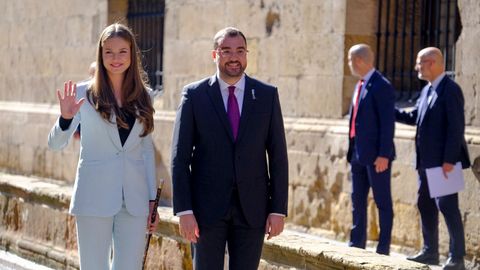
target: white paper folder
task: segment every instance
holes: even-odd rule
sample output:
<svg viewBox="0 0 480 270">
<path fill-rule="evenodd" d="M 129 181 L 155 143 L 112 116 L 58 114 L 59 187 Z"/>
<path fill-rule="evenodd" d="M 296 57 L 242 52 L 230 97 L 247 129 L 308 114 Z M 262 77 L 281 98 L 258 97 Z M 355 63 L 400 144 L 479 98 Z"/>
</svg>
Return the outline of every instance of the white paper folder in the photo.
<svg viewBox="0 0 480 270">
<path fill-rule="evenodd" d="M 463 170 L 461 162 L 457 162 L 451 172 L 447 173 L 447 177 L 446 179 L 443 173 L 442 167 L 437 167 L 426 169 L 426 173 L 428 184 L 429 189 L 430 197 L 433 198 L 439 197 L 456 193 L 464 189 L 465 185 L 463 174 Z"/>
</svg>

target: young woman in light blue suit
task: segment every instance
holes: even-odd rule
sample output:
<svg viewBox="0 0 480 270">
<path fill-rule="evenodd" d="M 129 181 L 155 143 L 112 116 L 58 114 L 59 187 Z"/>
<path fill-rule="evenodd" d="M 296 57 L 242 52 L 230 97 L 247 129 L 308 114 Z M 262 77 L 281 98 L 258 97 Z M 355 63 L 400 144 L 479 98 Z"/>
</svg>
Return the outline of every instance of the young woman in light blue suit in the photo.
<svg viewBox="0 0 480 270">
<path fill-rule="evenodd" d="M 119 24 L 113 24 L 104 29 L 99 39 L 97 51 L 97 69 L 93 79 L 88 82 L 76 85 L 71 82 L 65 83 L 63 92 L 56 90 L 60 105 L 61 115 L 51 130 L 48 140 L 49 147 L 58 151 L 67 145 L 77 126 L 81 123 L 80 153 L 73 195 L 70 206 L 70 213 L 76 216 L 77 233 L 80 262 L 80 268 L 84 270 L 101 270 L 110 269 L 110 251 L 113 238 L 113 255 L 112 269 L 118 270 L 122 269 L 129 270 L 141 269 L 143 250 L 145 243 L 145 232 L 155 230 L 158 220 L 153 223 L 149 222 L 156 190 L 154 153 L 152 138 L 154 109 L 147 85 L 143 78 L 143 71 L 140 60 L 140 53 L 131 30 L 126 26 Z"/>
</svg>

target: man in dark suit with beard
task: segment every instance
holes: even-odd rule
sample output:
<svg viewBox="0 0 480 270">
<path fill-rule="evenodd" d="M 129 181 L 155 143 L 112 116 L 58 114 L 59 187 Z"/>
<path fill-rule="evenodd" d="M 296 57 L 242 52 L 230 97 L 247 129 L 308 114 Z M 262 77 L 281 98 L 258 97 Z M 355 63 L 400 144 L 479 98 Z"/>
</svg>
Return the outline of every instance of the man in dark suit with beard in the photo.
<svg viewBox="0 0 480 270">
<path fill-rule="evenodd" d="M 172 150 L 173 212 L 180 218 L 179 228 L 181 235 L 193 244 L 194 266 L 196 270 L 224 270 L 225 245 L 228 244 L 229 262 L 229 269 L 254 270 L 258 267 L 265 233 L 269 239 L 281 233 L 284 226 L 284 219 L 287 214 L 288 182 L 288 165 L 285 135 L 277 88 L 247 76 L 244 72 L 247 64 L 247 44 L 245 36 L 237 29 L 229 27 L 220 31 L 215 35 L 212 56 L 217 68 L 217 73 L 213 76 L 185 86 L 175 122 Z"/>
</svg>

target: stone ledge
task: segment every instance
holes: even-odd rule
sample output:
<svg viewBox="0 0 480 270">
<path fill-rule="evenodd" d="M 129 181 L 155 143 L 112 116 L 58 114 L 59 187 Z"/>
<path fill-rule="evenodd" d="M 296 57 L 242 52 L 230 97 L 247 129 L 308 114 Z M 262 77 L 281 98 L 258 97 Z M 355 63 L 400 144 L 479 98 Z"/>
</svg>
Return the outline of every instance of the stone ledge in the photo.
<svg viewBox="0 0 480 270">
<path fill-rule="evenodd" d="M 27 258 L 41 264 L 59 269 L 79 269 L 78 259 L 76 251 L 69 251 L 64 249 L 39 242 L 38 239 L 33 239 L 25 238 L 15 233 L 5 231 L 0 233 L 0 248 L 16 254 L 22 257 Z"/>
<path fill-rule="evenodd" d="M 400 258 L 381 255 L 361 249 L 337 245 L 326 239 L 319 237 L 303 233 L 290 230 L 285 230 L 281 235 L 265 242 L 263 250 L 262 259 L 275 265 L 280 265 L 293 267 L 297 269 L 368 269 L 417 270 L 430 269 L 428 266 L 408 261 Z M 178 218 L 172 215 L 172 209 L 169 207 L 159 207 L 159 211 L 162 225 L 158 231 L 161 235 L 173 236 L 179 241 L 184 242 L 181 238 L 178 231 Z"/>
<path fill-rule="evenodd" d="M 49 179 L 45 179 L 37 177 L 27 177 L 25 176 L 8 174 L 0 172 L 0 193 L 5 193 L 11 196 L 22 198 L 23 200 L 37 204 L 44 204 L 56 209 L 68 209 L 70 201 L 72 187 L 63 181 L 58 181 Z"/>
<path fill-rule="evenodd" d="M 426 269 L 431 269 L 426 265 L 411 262 L 401 258 L 381 255 L 361 249 L 347 247 L 343 245 L 332 244 L 330 241 L 318 237 L 287 230 L 272 241 L 265 241 L 262 257 L 265 260 L 286 265 L 290 265 L 300 269 L 393 269 L 401 270 Z"/>
<path fill-rule="evenodd" d="M 326 119 L 295 117 L 284 117 L 285 127 L 288 130 L 303 132 L 307 131 L 314 132 L 338 134 L 347 134 L 348 130 L 348 118 L 338 119 Z M 54 104 L 38 103 L 31 103 L 0 101 L 0 111 L 16 112 L 23 113 L 34 113 L 58 115 L 59 109 L 58 105 Z M 413 139 L 415 135 L 415 127 L 396 123 L 395 138 L 406 139 Z M 467 126 L 465 132 L 467 143 L 476 145 L 480 144 L 480 128 L 473 126 Z M 156 121 L 161 121 L 174 123 L 176 111 L 157 110 L 154 117 Z"/>
<path fill-rule="evenodd" d="M 262 257 L 263 261 L 261 267 L 267 269 L 284 269 L 288 267 L 298 269 L 396 269 L 424 270 L 430 269 L 428 266 L 411 262 L 398 258 L 380 255 L 365 250 L 336 245 L 331 243 L 327 240 L 314 236 L 289 230 L 286 230 L 282 235 L 271 240 L 265 241 Z M 20 176 L 0 173 L 0 197 L 14 198 L 35 205 L 56 209 L 63 208 L 61 212 L 65 214 L 70 198 L 71 187 L 62 184 L 56 181 L 31 177 Z M 54 247 L 47 244 L 41 239 L 27 239 L 22 236 L 20 231 L 3 230 L 0 234 L 0 244 L 2 248 L 9 248 L 15 252 L 41 262 L 46 260 L 50 260 L 49 264 L 63 264 L 74 268 L 75 262 L 71 254 L 76 251 Z M 154 241 L 163 243 L 162 239 L 166 239 L 171 242 L 177 242 L 176 247 L 183 251 L 187 244 L 178 234 L 178 218 L 173 216 L 171 207 L 159 207 L 161 222 Z M 183 252 L 181 261 L 188 261 L 189 252 Z M 3 212 L 1 226 L 7 226 Z M 160 269 L 175 269 L 164 266 Z"/>
</svg>

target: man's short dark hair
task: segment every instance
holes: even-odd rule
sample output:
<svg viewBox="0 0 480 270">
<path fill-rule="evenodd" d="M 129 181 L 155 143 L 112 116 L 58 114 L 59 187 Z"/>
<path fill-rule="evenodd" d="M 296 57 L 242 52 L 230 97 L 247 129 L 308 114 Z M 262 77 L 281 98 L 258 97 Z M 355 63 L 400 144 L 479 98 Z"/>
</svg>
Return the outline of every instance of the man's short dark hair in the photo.
<svg viewBox="0 0 480 270">
<path fill-rule="evenodd" d="M 238 29 L 233 27 L 227 27 L 217 32 L 214 38 L 214 49 L 217 49 L 218 47 L 220 42 L 226 37 L 232 37 L 241 36 L 245 42 L 245 46 L 247 43 L 246 38 L 244 34 Z"/>
</svg>

